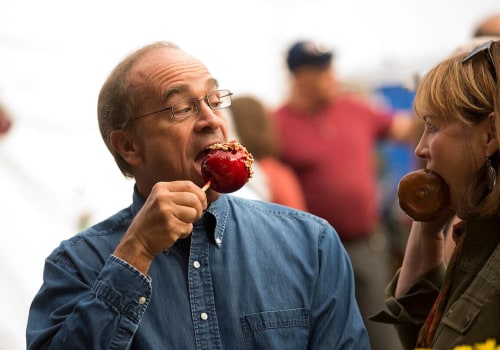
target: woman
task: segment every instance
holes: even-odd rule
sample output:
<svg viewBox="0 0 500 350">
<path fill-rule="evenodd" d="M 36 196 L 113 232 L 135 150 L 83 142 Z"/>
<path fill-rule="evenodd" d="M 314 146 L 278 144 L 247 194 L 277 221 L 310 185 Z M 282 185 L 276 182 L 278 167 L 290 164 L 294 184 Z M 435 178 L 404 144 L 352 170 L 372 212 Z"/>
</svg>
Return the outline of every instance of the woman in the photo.
<svg viewBox="0 0 500 350">
<path fill-rule="evenodd" d="M 414 222 L 409 237 L 402 266 L 386 290 L 388 310 L 374 316 L 374 320 L 395 324 L 405 349 L 424 347 L 436 349 L 451 349 L 456 345 L 479 343 L 493 338 L 500 344 L 500 187 L 497 180 L 499 172 L 500 100 L 498 84 L 500 61 L 500 41 L 489 40 L 469 53 L 456 55 L 440 63 L 426 74 L 418 88 L 415 99 L 415 112 L 426 124 L 415 154 L 426 163 L 426 167 L 440 174 L 450 187 L 451 208 L 432 222 Z M 450 262 L 445 268 L 445 249 L 443 229 L 454 213 L 461 221 L 454 226 L 453 234 L 455 246 Z"/>
</svg>

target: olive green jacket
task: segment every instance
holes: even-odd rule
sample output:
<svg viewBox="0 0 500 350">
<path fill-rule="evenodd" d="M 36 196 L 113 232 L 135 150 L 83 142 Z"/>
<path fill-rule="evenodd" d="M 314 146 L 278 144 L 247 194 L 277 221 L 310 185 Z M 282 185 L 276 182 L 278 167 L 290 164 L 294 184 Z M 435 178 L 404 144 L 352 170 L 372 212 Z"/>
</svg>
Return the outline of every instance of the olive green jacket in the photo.
<svg viewBox="0 0 500 350">
<path fill-rule="evenodd" d="M 497 345 L 500 344 L 500 218 L 483 219 L 471 216 L 467 218 L 463 248 L 457 262 L 456 273 L 451 289 L 448 301 L 433 341 L 432 350 L 449 350 L 458 345 L 482 343 L 489 339 L 496 339 Z M 399 275 L 399 270 L 386 289 L 386 303 L 387 309 L 372 317 L 372 321 L 395 324 L 404 349 L 414 349 L 419 330 L 432 306 L 441 286 L 445 272 L 444 264 L 429 273 L 404 296 L 395 299 L 394 293 Z"/>
</svg>

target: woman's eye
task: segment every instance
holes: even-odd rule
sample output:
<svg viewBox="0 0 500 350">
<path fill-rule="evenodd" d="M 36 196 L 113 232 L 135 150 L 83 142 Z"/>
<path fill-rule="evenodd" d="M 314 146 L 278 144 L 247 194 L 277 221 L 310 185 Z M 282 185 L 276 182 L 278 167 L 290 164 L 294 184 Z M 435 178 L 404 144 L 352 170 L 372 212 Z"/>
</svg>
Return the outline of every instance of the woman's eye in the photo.
<svg viewBox="0 0 500 350">
<path fill-rule="evenodd" d="M 426 121 L 425 126 L 426 129 L 428 133 L 434 133 L 438 130 L 437 129 L 434 125 L 429 123 L 429 122 Z"/>
</svg>

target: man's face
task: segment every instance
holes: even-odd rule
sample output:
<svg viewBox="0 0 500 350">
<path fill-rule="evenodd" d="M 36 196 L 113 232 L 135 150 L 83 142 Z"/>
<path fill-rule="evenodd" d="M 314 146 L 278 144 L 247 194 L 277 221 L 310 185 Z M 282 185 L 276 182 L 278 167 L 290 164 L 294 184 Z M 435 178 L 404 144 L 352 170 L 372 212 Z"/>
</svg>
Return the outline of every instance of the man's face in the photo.
<svg viewBox="0 0 500 350">
<path fill-rule="evenodd" d="M 203 181 L 200 168 L 202 152 L 207 146 L 216 142 L 223 142 L 227 140 L 227 123 L 222 111 L 213 111 L 204 101 L 200 101 L 199 112 L 182 120 L 174 120 L 170 109 L 134 121 L 131 125 L 131 133 L 136 143 L 137 162 L 134 164 L 135 176 L 139 189 L 148 192 L 155 183 L 161 181 L 190 180 L 202 187 Z M 140 101 L 138 115 L 147 114 L 178 103 L 186 99 L 194 97 L 201 99 L 208 93 L 218 89 L 217 81 L 213 78 L 205 66 L 198 60 L 179 50 L 165 48 L 152 51 L 135 64 L 130 73 L 130 82 Z"/>
<path fill-rule="evenodd" d="M 296 80 L 301 87 L 303 91 L 307 92 L 311 99 L 313 99 L 319 103 L 329 102 L 333 97 L 336 90 L 336 82 L 332 65 L 322 67 L 314 67 L 304 66 L 295 74 Z"/>
</svg>

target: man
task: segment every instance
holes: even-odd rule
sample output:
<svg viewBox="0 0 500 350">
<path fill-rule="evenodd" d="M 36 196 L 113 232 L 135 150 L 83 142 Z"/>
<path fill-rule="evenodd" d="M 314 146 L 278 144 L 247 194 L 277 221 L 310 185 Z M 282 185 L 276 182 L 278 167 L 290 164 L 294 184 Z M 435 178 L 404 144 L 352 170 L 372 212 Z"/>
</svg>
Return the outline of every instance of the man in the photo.
<svg viewBox="0 0 500 350">
<path fill-rule="evenodd" d="M 335 78 L 332 62 L 333 53 L 311 41 L 299 41 L 290 47 L 286 58 L 291 80 L 290 94 L 286 102 L 274 112 L 282 147 L 283 160 L 295 170 L 303 188 L 309 211 L 327 220 L 336 228 L 351 259 L 355 275 L 357 300 L 363 316 L 367 317 L 378 311 L 384 301 L 383 290 L 392 273 L 389 261 L 389 250 L 383 246 L 383 235 L 377 232 L 379 222 L 377 202 L 377 181 L 374 149 L 378 140 L 386 136 L 399 141 L 413 140 L 415 119 L 407 115 L 393 116 L 375 108 L 364 99 L 351 93 L 342 92 Z M 366 323 L 373 349 L 387 350 L 400 347 L 394 330 L 384 325 Z"/>
<path fill-rule="evenodd" d="M 201 160 L 206 146 L 227 140 L 227 125 L 221 109 L 230 106 L 230 92 L 219 88 L 217 81 L 201 62 L 170 43 L 159 42 L 142 48 L 125 58 L 113 71 L 101 90 L 98 105 L 99 126 L 104 140 L 124 175 L 136 178 L 132 205 L 106 220 L 61 244 L 46 260 L 43 285 L 31 306 L 27 330 L 27 340 L 29 349 L 263 349 L 369 349 L 368 338 L 354 298 L 354 284 L 350 262 L 333 228 L 320 218 L 285 207 L 202 190 Z"/>
<path fill-rule="evenodd" d="M 473 30 L 473 37 L 481 37 L 494 36 L 498 37 L 500 33 L 500 14 L 495 13 L 487 17 L 482 19 Z"/>
</svg>

